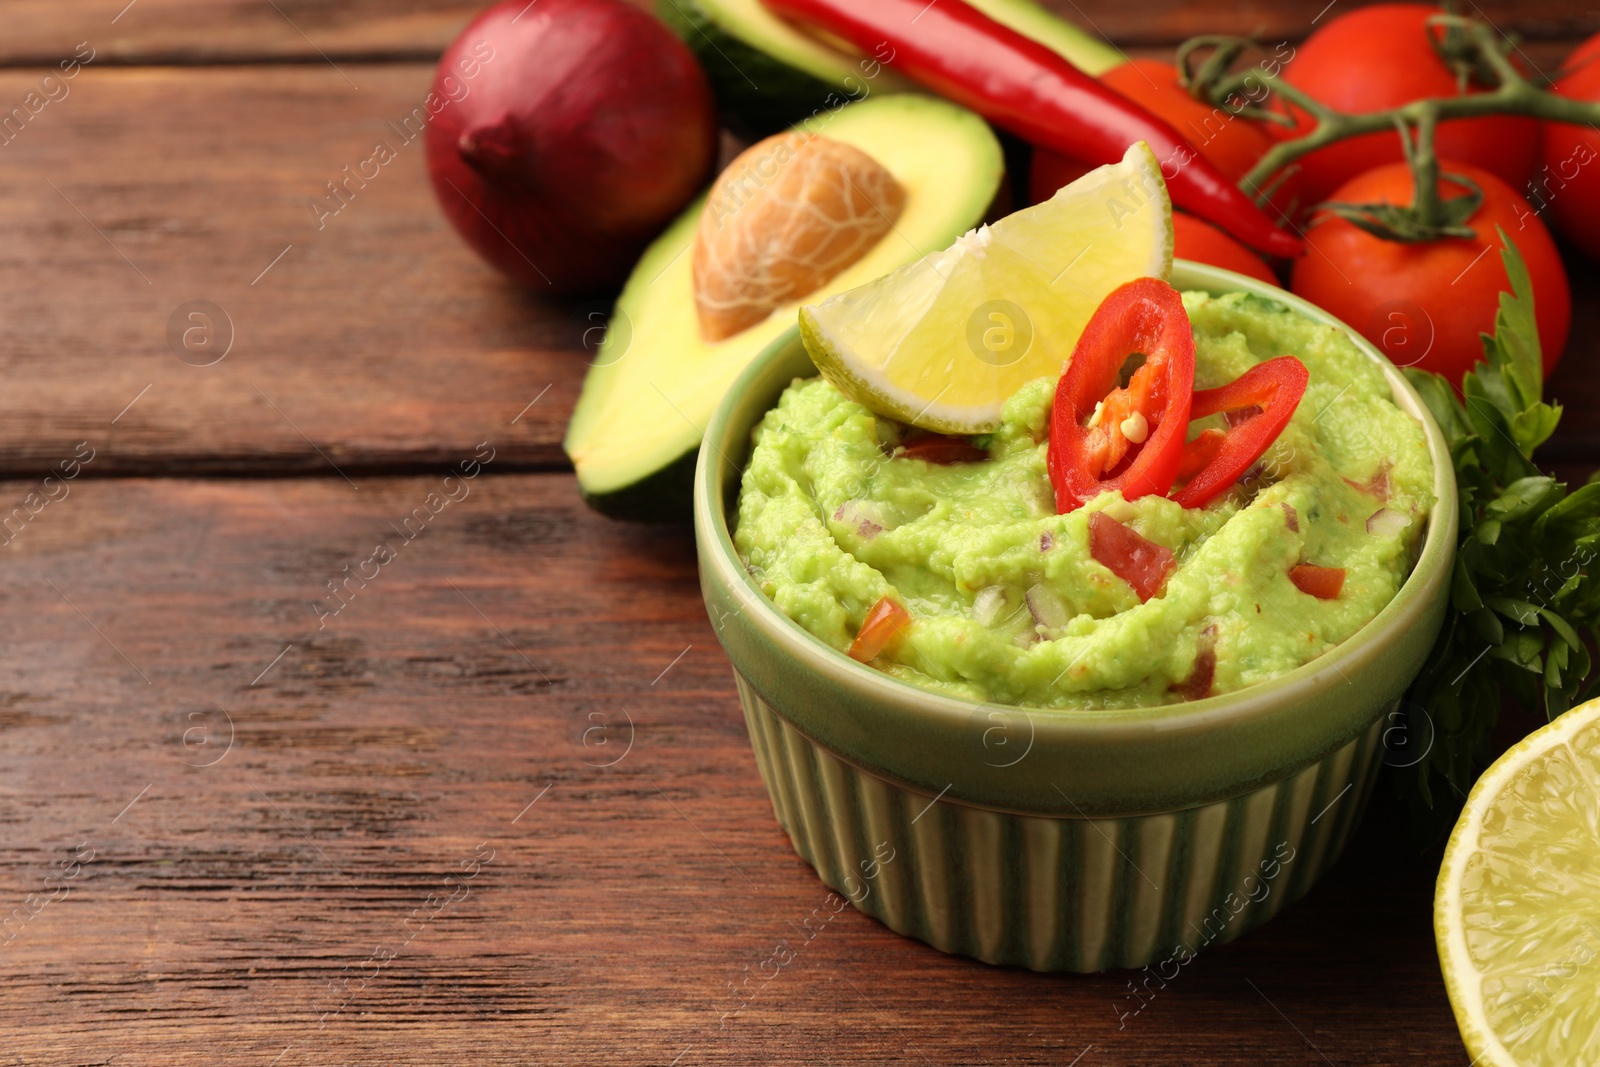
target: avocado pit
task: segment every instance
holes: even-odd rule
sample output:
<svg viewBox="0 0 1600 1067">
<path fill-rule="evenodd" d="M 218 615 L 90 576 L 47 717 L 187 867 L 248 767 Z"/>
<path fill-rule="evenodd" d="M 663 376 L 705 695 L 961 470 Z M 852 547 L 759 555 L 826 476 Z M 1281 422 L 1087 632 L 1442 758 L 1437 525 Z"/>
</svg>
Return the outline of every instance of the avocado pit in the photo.
<svg viewBox="0 0 1600 1067">
<path fill-rule="evenodd" d="M 694 246 L 692 268 L 696 308 L 701 335 L 706 341 L 720 341 L 759 323 L 779 307 L 814 292 L 867 253 L 894 225 L 905 205 L 906 191 L 888 170 L 862 150 L 818 135 L 790 131 L 762 140 L 739 155 L 716 180 L 702 209 Z"/>
</svg>

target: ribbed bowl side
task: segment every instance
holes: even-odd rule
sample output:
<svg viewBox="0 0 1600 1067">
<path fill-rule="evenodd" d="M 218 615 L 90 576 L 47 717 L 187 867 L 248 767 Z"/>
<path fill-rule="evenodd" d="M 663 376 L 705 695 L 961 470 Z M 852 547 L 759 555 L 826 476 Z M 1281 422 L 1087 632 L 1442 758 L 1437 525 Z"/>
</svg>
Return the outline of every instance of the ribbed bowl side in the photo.
<svg viewBox="0 0 1600 1067">
<path fill-rule="evenodd" d="M 757 761 L 778 818 L 799 853 L 828 885 L 892 929 L 945 951 L 1038 970 L 1087 972 L 1175 961 L 1237 937 L 1303 894 L 1337 858 L 1365 805 L 1379 766 L 1380 717 L 1359 737 L 1293 776 L 1222 802 L 1177 812 L 1113 819 L 1034 817 L 976 808 L 912 791 L 840 760 L 793 728 L 739 676 L 738 687 Z"/>
</svg>

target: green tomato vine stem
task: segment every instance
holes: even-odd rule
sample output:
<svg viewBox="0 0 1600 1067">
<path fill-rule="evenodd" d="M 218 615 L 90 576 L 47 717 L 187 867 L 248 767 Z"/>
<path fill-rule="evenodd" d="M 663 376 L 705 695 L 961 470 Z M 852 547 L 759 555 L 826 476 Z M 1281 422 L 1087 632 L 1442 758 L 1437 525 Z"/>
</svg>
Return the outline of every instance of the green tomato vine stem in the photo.
<svg viewBox="0 0 1600 1067">
<path fill-rule="evenodd" d="M 1430 103 L 1419 109 L 1415 140 L 1407 144 L 1407 152 L 1415 177 L 1415 190 L 1412 208 L 1422 226 L 1433 228 L 1444 225 L 1445 213 L 1442 200 L 1438 193 L 1439 166 L 1434 147 L 1434 137 L 1439 117 L 1437 107 Z M 1401 137 L 1405 138 L 1405 126 L 1400 125 Z"/>
<path fill-rule="evenodd" d="M 1443 14 L 1432 21 L 1461 36 L 1462 48 L 1498 81 L 1489 91 L 1416 100 L 1392 109 L 1350 115 L 1327 106 L 1275 73 L 1257 68 L 1234 72 L 1231 64 L 1254 43 L 1244 38 L 1207 36 L 1192 38 L 1179 47 L 1177 61 L 1181 76 L 1194 94 L 1241 116 L 1293 126 L 1293 120 L 1282 112 L 1248 105 L 1233 107 L 1231 100 L 1260 101 L 1263 88 L 1312 118 L 1316 124 L 1303 136 L 1275 144 L 1240 181 L 1240 186 L 1264 205 L 1270 192 L 1267 184 L 1301 158 L 1321 148 L 1352 137 L 1408 128 L 1419 134 L 1412 157 L 1414 170 L 1439 174 L 1431 130 L 1438 123 L 1494 115 L 1521 115 L 1554 122 L 1600 126 L 1600 103 L 1569 99 L 1535 85 L 1508 59 L 1498 32 L 1478 19 Z M 1434 182 L 1419 183 L 1418 209 L 1421 214 L 1439 219 L 1438 202 Z M 1212 50 L 1193 75 L 1189 73 L 1189 57 L 1203 48 Z"/>
</svg>

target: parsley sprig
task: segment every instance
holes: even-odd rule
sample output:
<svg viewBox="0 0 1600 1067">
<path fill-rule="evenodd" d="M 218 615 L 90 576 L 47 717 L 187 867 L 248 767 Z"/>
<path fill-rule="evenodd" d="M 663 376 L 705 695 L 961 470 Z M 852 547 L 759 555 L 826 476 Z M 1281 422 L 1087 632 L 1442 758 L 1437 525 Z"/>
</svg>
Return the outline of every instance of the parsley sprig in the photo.
<svg viewBox="0 0 1600 1067">
<path fill-rule="evenodd" d="M 1505 695 L 1525 707 L 1539 706 L 1551 720 L 1590 695 L 1591 654 L 1584 638 L 1600 641 L 1600 576 L 1589 566 L 1600 554 L 1600 483 L 1593 478 L 1575 491 L 1538 469 L 1532 454 L 1555 430 L 1563 409 L 1542 401 L 1543 374 L 1530 277 L 1515 246 L 1501 229 L 1502 255 L 1512 292 L 1501 294 L 1493 336 L 1483 334 L 1484 360 L 1464 376 L 1460 397 L 1440 375 L 1409 368 L 1406 372 L 1450 442 L 1460 497 L 1460 531 L 1445 625 L 1406 700 L 1407 744 L 1427 745 L 1426 755 L 1399 770 L 1397 780 L 1420 834 L 1431 841 L 1452 825 L 1470 787 L 1490 760 L 1489 737 Z"/>
</svg>

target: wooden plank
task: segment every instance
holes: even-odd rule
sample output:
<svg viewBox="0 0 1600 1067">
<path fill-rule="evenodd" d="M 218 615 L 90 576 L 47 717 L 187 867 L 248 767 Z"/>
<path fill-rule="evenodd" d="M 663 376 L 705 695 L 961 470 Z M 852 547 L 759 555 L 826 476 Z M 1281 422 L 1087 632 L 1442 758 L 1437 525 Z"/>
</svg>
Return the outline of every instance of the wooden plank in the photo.
<svg viewBox="0 0 1600 1067">
<path fill-rule="evenodd" d="M 47 104 L 0 153 L 0 341 L 6 387 L 0 391 L 0 472 L 31 473 L 71 454 L 77 441 L 105 442 L 91 468 L 95 475 L 117 471 L 346 471 L 441 463 L 493 436 L 507 465 L 564 465 L 559 442 L 586 365 L 583 338 L 606 304 L 546 300 L 505 281 L 464 246 L 439 212 L 426 177 L 420 136 L 401 127 L 429 90 L 428 64 L 352 68 L 357 88 L 328 66 L 184 69 L 84 69 L 61 101 Z M 203 367 L 227 329 L 219 315 L 212 349 L 189 353 L 182 341 L 190 301 L 210 301 L 232 322 L 233 344 L 222 361 Z M 37 72 L 0 72 L 0 101 L 19 101 L 40 81 Z M 337 206 L 327 184 L 338 180 L 353 194 L 331 218 L 311 209 L 314 197 Z M 396 155 L 365 183 L 357 172 L 382 142 Z"/>
<path fill-rule="evenodd" d="M 559 444 L 606 307 L 603 301 L 553 301 L 514 287 L 477 259 L 441 218 L 425 176 L 420 142 L 404 143 L 394 129 L 427 91 L 426 64 L 354 68 L 358 91 L 329 67 L 86 69 L 0 152 L 0 355 L 0 474 L 32 475 L 67 459 L 86 440 L 97 450 L 89 473 L 341 472 L 418 469 L 444 462 L 488 438 L 498 441 L 503 465 L 536 468 L 565 465 Z M 1567 424 L 1554 448 L 1564 459 L 1600 459 L 1600 403 L 1588 402 L 1597 380 L 1583 371 L 1600 355 L 1600 273 L 1573 256 L 1579 324 L 1556 395 L 1569 398 Z M 174 340 L 188 326 L 180 309 L 200 299 L 224 310 L 235 338 L 227 357 L 210 367 Z M 397 157 L 322 226 L 309 203 L 371 154 L 379 140 L 393 147 Z M 0 101 L 19 100 L 39 81 L 35 72 L 0 72 Z"/>
<path fill-rule="evenodd" d="M 267 59 L 319 62 L 436 55 L 485 4 L 480 0 L 417 0 L 392 4 L 368 0 L 274 0 L 132 0 L 12 0 L 6 6 L 7 31 L 0 40 L 0 64 L 49 64 L 71 53 L 78 41 L 90 40 L 110 62 L 147 64 L 233 62 Z M 1062 16 L 1117 41 L 1135 45 L 1170 44 L 1200 33 L 1238 33 L 1276 40 L 1303 39 L 1320 22 L 1359 4 L 1290 4 L 1275 0 L 1253 0 L 1225 6 L 1195 4 L 1190 0 L 1154 0 L 1134 5 L 1117 0 L 1044 0 Z M 1575 39 L 1600 31 L 1600 14 L 1564 0 L 1486 0 L 1472 6 L 1505 30 L 1534 40 Z"/>
<path fill-rule="evenodd" d="M 980 1064 L 1463 1063 L 1438 973 L 1428 920 L 1435 858 L 1413 859 L 1394 811 L 1371 815 L 1346 860 L 1303 901 L 1245 940 L 1202 955 L 1132 1018 L 1127 975 L 1042 976 L 941 955 L 847 909 L 811 939 L 796 928 L 828 895 L 777 827 L 749 750 L 728 667 L 701 609 L 688 535 L 606 522 L 583 509 L 568 475 L 480 476 L 319 630 L 311 603 L 441 485 L 441 478 L 80 482 L 16 536 L 0 578 L 0 630 L 11 653 L 0 664 L 0 904 L 38 910 L 0 947 L 0 1030 L 20 1063 L 323 1064 L 347 1063 Z M 785 941 L 796 955 L 734 1019 L 731 989 Z M 28 485 L 3 483 L 0 501 L 22 499 Z"/>
<path fill-rule="evenodd" d="M 72 53 L 77 42 L 89 40 L 108 62 L 140 64 L 248 61 L 265 59 L 314 62 L 437 55 L 485 4 L 480 0 L 406 0 L 392 4 L 376 0 L 271 0 L 75 0 L 14 0 L 7 4 L 7 32 L 0 47 L 0 60 L 9 64 L 49 63 Z"/>
</svg>

